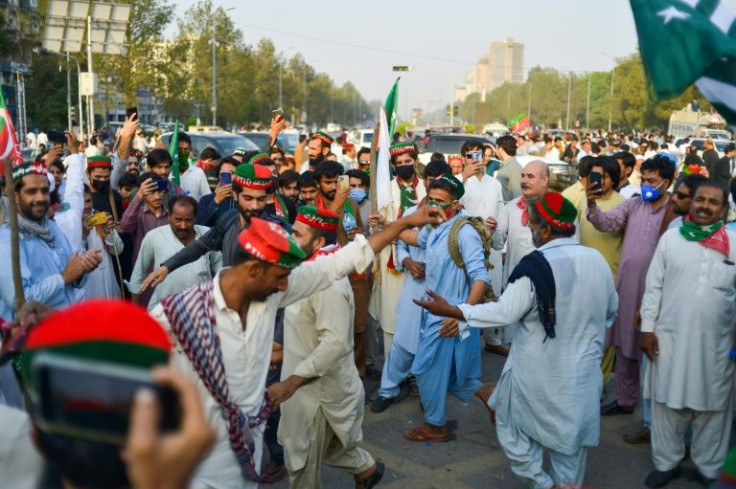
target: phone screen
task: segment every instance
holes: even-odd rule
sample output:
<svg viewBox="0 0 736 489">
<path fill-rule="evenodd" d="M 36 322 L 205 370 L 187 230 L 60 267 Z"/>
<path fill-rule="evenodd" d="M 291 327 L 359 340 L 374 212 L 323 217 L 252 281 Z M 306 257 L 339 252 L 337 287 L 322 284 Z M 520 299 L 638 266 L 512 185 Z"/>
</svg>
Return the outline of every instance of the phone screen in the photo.
<svg viewBox="0 0 736 489">
<path fill-rule="evenodd" d="M 589 180 L 589 186 L 595 183 L 599 184 L 598 185 L 597 189 L 602 190 L 602 174 L 599 172 L 593 171 L 589 173 L 588 182 Z"/>
<path fill-rule="evenodd" d="M 82 360 L 68 360 L 57 354 L 38 359 L 35 372 L 40 399 L 36 406 L 39 424 L 44 430 L 81 438 L 120 444 L 124 443 L 129 425 L 129 415 L 135 393 L 143 387 L 151 388 L 158 394 L 163 414 L 161 430 L 176 428 L 179 424 L 180 411 L 176 394 L 169 388 L 158 386 L 154 384 L 147 370 L 139 368 Z"/>
<path fill-rule="evenodd" d="M 228 185 L 232 183 L 232 172 L 228 171 L 222 171 L 220 172 L 219 181 L 220 185 L 223 186 Z"/>
</svg>

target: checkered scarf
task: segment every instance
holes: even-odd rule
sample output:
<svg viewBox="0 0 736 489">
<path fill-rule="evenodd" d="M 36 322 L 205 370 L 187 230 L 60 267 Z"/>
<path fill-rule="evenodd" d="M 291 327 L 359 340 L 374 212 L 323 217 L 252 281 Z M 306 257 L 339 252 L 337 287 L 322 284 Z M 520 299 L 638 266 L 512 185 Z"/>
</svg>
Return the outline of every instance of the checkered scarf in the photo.
<svg viewBox="0 0 736 489">
<path fill-rule="evenodd" d="M 222 357 L 219 338 L 215 329 L 213 282 L 199 284 L 164 298 L 161 302 L 172 329 L 184 351 L 207 390 L 222 408 L 222 415 L 226 423 L 231 447 L 240 464 L 242 474 L 246 479 L 256 482 L 269 482 L 266 478 L 258 474 L 254 460 L 255 443 L 250 429 L 265 422 L 273 409 L 273 404 L 266 393 L 259 414 L 254 418 L 250 418 L 231 400 Z"/>
</svg>

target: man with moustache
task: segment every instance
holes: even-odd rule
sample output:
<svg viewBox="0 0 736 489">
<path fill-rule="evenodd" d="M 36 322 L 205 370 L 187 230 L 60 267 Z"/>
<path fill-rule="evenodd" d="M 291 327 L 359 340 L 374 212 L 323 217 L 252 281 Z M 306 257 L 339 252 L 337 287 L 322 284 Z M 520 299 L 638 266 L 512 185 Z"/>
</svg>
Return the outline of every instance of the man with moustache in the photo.
<svg viewBox="0 0 736 489">
<path fill-rule="evenodd" d="M 150 286 L 155 286 L 162 282 L 168 274 L 182 266 L 195 261 L 205 254 L 211 251 L 222 251 L 223 267 L 230 266 L 239 251 L 238 236 L 240 232 L 248 227 L 253 217 L 263 217 L 273 221 L 284 222 L 277 217 L 265 214 L 268 192 L 272 185 L 273 175 L 265 166 L 257 165 L 251 165 L 246 163 L 238 166 L 233 176 L 232 187 L 233 197 L 236 204 L 236 209 L 229 210 L 222 215 L 211 229 L 199 238 L 191 242 L 180 251 L 165 261 L 155 270 L 148 275 L 141 285 L 141 291 L 145 290 Z"/>
<path fill-rule="evenodd" d="M 308 143 L 307 149 L 308 151 L 308 161 L 303 163 L 300 169 L 300 173 L 304 173 L 308 171 L 314 171 L 317 167 L 319 163 L 327 159 L 328 154 L 331 152 L 331 146 L 335 140 L 330 135 L 322 131 L 315 131 L 312 135 Z"/>
<path fill-rule="evenodd" d="M 692 428 L 690 456 L 696 468 L 695 479 L 706 487 L 710 487 L 724 462 L 729 448 L 734 391 L 734 364 L 730 356 L 736 331 L 736 262 L 735 234 L 726 230 L 723 220 L 728 208 L 727 190 L 714 182 L 704 182 L 694 192 L 689 214 L 678 228 L 667 231 L 659 240 L 646 276 L 646 286 L 641 306 L 641 332 L 638 345 L 650 361 L 645 374 L 644 395 L 652 400 L 652 455 L 655 469 L 645 480 L 646 487 L 661 488 L 680 475 L 680 463 L 685 456 L 684 436 L 688 427 Z"/>
<path fill-rule="evenodd" d="M 195 225 L 198 208 L 196 200 L 188 196 L 178 196 L 171 199 L 168 206 L 169 226 L 162 226 L 151 231 L 144 237 L 133 271 L 128 287 L 130 292 L 135 293 L 139 290 L 141 283 L 147 272 L 153 268 L 155 264 L 162 262 L 208 231 L 208 227 Z M 154 291 L 148 304 L 139 304 L 150 309 L 156 306 L 163 297 L 186 288 L 195 284 L 211 280 L 222 267 L 222 253 L 213 251 L 204 255 L 194 262 L 186 265 L 172 272 Z"/>
</svg>

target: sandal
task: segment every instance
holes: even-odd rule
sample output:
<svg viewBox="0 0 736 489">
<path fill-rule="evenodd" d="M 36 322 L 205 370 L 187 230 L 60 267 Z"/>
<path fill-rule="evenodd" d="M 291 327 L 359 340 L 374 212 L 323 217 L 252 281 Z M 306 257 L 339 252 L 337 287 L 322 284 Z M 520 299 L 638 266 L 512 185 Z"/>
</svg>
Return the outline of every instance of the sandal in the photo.
<svg viewBox="0 0 736 489">
<path fill-rule="evenodd" d="M 370 489 L 377 485 L 381 480 L 384 474 L 385 469 L 385 465 L 381 462 L 376 462 L 376 468 L 370 477 L 362 480 L 355 479 L 355 489 Z"/>
<path fill-rule="evenodd" d="M 416 427 L 412 429 L 404 431 L 403 435 L 405 439 L 410 441 L 421 442 L 447 442 L 449 438 L 448 433 L 443 436 L 435 436 L 427 433 L 423 427 Z"/>
</svg>

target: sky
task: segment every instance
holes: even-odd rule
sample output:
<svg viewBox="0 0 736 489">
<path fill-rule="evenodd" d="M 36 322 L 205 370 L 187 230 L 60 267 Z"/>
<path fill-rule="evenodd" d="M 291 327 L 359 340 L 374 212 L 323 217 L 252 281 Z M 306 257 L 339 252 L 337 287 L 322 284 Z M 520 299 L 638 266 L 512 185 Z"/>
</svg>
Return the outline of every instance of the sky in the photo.
<svg viewBox="0 0 736 489">
<path fill-rule="evenodd" d="M 464 81 L 466 73 L 489 48 L 491 43 L 510 37 L 525 45 L 525 72 L 536 66 L 549 67 L 564 71 L 608 71 L 614 66 L 614 58 L 627 56 L 637 51 L 637 38 L 629 0 L 521 0 L 514 2 L 493 0 L 351 1 L 320 0 L 312 3 L 287 0 L 276 3 L 267 1 L 213 0 L 213 5 L 232 10 L 227 13 L 243 34 L 245 43 L 253 45 L 263 38 L 270 38 L 278 51 L 288 58 L 299 52 L 317 71 L 326 72 L 338 84 L 351 81 L 367 100 L 385 99 L 397 74 L 392 72 L 393 65 L 409 65 L 413 70 L 401 74 L 399 105 L 399 114 L 406 119 L 414 106 L 432 110 L 449 104 L 454 84 Z M 194 0 L 178 0 L 176 10 L 182 13 L 194 4 Z M 175 30 L 172 23 L 167 32 L 172 36 Z M 736 0 L 727 0 L 733 6 Z"/>
</svg>

